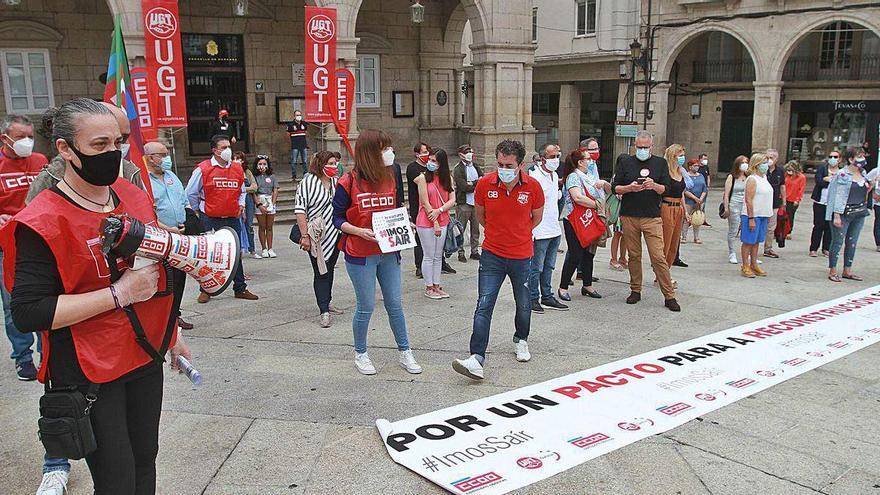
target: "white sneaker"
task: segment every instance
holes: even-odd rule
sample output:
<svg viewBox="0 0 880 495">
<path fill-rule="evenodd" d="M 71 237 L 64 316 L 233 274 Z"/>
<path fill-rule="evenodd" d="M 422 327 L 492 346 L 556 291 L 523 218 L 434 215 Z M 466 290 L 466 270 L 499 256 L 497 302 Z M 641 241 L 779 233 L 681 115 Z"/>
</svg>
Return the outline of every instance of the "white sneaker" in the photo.
<svg viewBox="0 0 880 495">
<path fill-rule="evenodd" d="M 400 366 L 408 372 L 412 374 L 418 374 L 422 373 L 422 368 L 416 361 L 411 350 L 404 351 L 400 351 L 400 355 L 399 360 Z"/>
<path fill-rule="evenodd" d="M 331 325 L 331 316 L 329 312 L 327 313 L 322 313 L 320 316 L 320 327 L 325 328 L 329 328 Z"/>
<path fill-rule="evenodd" d="M 732 264 L 738 264 L 738 261 L 736 255 L 733 253 L 732 252 L 729 256 L 729 263 Z"/>
<path fill-rule="evenodd" d="M 69 472 L 64 470 L 56 470 L 44 474 L 41 483 L 35 495 L 64 495 L 67 491 L 67 485 L 69 477 Z"/>
<path fill-rule="evenodd" d="M 528 362 L 531 358 L 531 356 L 528 347 L 527 341 L 521 340 L 515 343 L 515 349 L 516 357 L 517 361 L 522 362 Z"/>
<path fill-rule="evenodd" d="M 251 254 L 254 259 L 261 259 L 264 257 L 260 255 L 260 253 L 255 252 Z"/>
<path fill-rule="evenodd" d="M 268 256 L 271 258 L 276 258 L 277 256 L 273 249 L 269 249 L 268 252 Z"/>
<path fill-rule="evenodd" d="M 269 250 L 265 249 L 263 250 L 262 251 L 262 257 L 264 258 L 268 258 L 270 257 L 269 252 Z"/>
<path fill-rule="evenodd" d="M 360 373 L 366 375 L 375 375 L 377 372 L 374 366 L 366 353 L 356 353 L 356 357 L 355 362 L 357 368 Z"/>
<path fill-rule="evenodd" d="M 483 367 L 478 360 L 476 355 L 472 355 L 468 358 L 463 360 L 458 359 L 454 360 L 452 366 L 455 371 L 463 375 L 472 379 L 481 380 L 484 378 L 484 372 Z"/>
</svg>

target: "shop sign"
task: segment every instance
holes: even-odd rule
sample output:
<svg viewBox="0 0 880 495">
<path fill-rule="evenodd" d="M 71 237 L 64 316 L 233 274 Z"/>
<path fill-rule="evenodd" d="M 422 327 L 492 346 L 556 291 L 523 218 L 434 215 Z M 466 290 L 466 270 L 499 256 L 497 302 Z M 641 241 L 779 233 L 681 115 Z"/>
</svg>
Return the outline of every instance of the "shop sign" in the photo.
<svg viewBox="0 0 880 495">
<path fill-rule="evenodd" d="M 834 111 L 856 111 L 865 112 L 867 109 L 867 105 L 865 101 L 833 101 Z"/>
<path fill-rule="evenodd" d="M 305 101 L 305 120 L 309 122 L 332 122 L 331 107 L 329 99 L 335 95 L 331 94 L 334 87 L 337 31 L 336 26 L 336 9 L 330 8 L 321 8 L 306 6 L 305 33 L 305 64 L 306 68 Z"/>
<path fill-rule="evenodd" d="M 639 126 L 638 122 L 634 121 L 615 121 L 615 133 L 616 137 L 631 138 L 635 138 L 637 135 L 639 130 Z"/>
<path fill-rule="evenodd" d="M 151 92 L 149 100 L 157 102 L 152 113 L 157 127 L 187 127 L 186 100 L 179 23 L 178 5 L 176 0 L 141 0 L 143 16 L 146 66 L 148 78 L 147 85 Z"/>
</svg>

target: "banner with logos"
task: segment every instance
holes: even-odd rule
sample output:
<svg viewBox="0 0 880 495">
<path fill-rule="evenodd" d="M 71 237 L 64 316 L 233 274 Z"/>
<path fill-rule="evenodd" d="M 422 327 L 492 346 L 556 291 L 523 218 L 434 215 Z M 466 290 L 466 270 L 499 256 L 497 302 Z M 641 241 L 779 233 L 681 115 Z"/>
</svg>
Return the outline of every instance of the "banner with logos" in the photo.
<svg viewBox="0 0 880 495">
<path fill-rule="evenodd" d="M 158 131 L 153 114 L 153 110 L 155 107 L 155 92 L 151 92 L 148 81 L 146 68 L 142 67 L 137 67 L 130 70 L 132 86 L 132 97 L 144 143 L 158 140 Z"/>
<path fill-rule="evenodd" d="M 185 84 L 178 7 L 177 0 L 141 0 L 144 28 L 145 53 L 148 79 L 147 86 L 153 94 L 148 98 L 156 103 L 153 109 L 153 116 L 157 127 L 187 127 L 187 113 L 185 91 Z"/>
<path fill-rule="evenodd" d="M 330 98 L 331 110 L 334 123 L 338 133 L 341 137 L 351 157 L 354 157 L 354 153 L 348 137 L 349 128 L 354 104 L 355 80 L 354 76 L 350 70 L 343 68 L 337 70 L 335 74 L 333 97 Z"/>
<path fill-rule="evenodd" d="M 534 385 L 392 423 L 381 419 L 375 422 L 392 459 L 452 493 L 490 495 L 505 493 L 538 481 L 639 440 L 675 428 L 695 418 L 835 360 L 880 341 L 880 286 L 841 298 L 702 337 Z"/>
<path fill-rule="evenodd" d="M 304 119 L 308 122 L 334 122 L 330 100 L 333 91 L 335 75 L 337 31 L 336 26 L 336 9 L 305 6 L 305 112 Z"/>
<path fill-rule="evenodd" d="M 416 243 L 415 233 L 409 218 L 406 208 L 402 207 L 394 209 L 376 212 L 372 213 L 372 223 L 373 231 L 382 253 L 389 253 L 415 247 Z M 355 201 L 361 201 L 380 202 L 373 207 L 387 206 L 380 203 L 386 201 L 391 202 L 395 201 L 394 195 L 381 196 L 365 194 L 363 198 L 354 198 Z"/>
</svg>

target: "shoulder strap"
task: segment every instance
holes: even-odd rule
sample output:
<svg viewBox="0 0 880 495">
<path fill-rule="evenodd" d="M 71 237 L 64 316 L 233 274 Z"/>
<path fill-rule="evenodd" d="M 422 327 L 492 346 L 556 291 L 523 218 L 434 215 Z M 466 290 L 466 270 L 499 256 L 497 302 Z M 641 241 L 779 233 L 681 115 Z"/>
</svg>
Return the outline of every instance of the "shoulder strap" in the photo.
<svg viewBox="0 0 880 495">
<path fill-rule="evenodd" d="M 154 348 L 147 338 L 144 330 L 132 305 L 122 308 L 128 318 L 134 332 L 136 341 L 141 348 L 156 362 L 164 362 L 164 355 L 170 342 L 170 336 L 171 332 L 167 329 L 163 338 L 161 353 Z M 107 260 L 111 274 L 111 282 L 117 281 L 121 275 L 118 269 L 116 256 L 107 254 Z"/>
</svg>

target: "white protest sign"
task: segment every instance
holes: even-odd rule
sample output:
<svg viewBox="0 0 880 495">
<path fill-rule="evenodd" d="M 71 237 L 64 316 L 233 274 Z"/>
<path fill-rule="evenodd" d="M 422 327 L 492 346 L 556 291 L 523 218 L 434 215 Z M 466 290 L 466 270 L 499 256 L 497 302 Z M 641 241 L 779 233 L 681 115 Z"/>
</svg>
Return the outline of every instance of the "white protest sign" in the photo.
<svg viewBox="0 0 880 495">
<path fill-rule="evenodd" d="M 638 440 L 675 428 L 693 419 L 880 341 L 880 286 L 844 297 L 723 331 L 552 380 L 393 423 L 379 419 L 376 424 L 392 459 L 454 494 L 500 495 L 546 478 Z"/>
<path fill-rule="evenodd" d="M 413 231 L 406 208 L 402 207 L 395 209 L 372 213 L 372 225 L 374 234 L 383 253 L 389 253 L 415 247 L 416 245 L 415 233 Z"/>
</svg>

